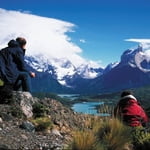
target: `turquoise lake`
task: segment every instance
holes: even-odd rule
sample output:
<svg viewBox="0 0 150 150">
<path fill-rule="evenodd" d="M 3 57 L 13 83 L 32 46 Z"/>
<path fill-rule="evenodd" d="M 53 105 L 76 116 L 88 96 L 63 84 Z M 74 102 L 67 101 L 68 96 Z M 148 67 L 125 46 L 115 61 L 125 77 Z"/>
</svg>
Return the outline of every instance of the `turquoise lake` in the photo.
<svg viewBox="0 0 150 150">
<path fill-rule="evenodd" d="M 89 114 L 103 116 L 108 116 L 111 114 L 104 113 L 106 114 L 102 113 L 98 113 L 96 109 L 96 106 L 101 105 L 105 104 L 103 103 L 105 102 L 81 102 L 79 103 L 75 103 L 71 108 L 76 112 L 80 113 Z M 65 97 L 71 100 L 73 100 L 77 98 L 78 98 L 79 95 L 75 94 L 60 94 L 59 96 L 64 98 Z"/>
</svg>

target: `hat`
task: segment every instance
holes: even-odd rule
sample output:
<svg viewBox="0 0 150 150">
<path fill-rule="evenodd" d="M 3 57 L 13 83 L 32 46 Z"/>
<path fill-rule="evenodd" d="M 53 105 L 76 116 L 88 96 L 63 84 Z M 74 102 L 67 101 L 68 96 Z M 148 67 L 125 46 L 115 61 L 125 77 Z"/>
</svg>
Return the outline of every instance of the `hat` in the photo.
<svg viewBox="0 0 150 150">
<path fill-rule="evenodd" d="M 121 97 L 124 97 L 128 95 L 133 95 L 133 93 L 131 91 L 127 90 L 125 91 L 124 91 L 121 93 Z"/>
</svg>

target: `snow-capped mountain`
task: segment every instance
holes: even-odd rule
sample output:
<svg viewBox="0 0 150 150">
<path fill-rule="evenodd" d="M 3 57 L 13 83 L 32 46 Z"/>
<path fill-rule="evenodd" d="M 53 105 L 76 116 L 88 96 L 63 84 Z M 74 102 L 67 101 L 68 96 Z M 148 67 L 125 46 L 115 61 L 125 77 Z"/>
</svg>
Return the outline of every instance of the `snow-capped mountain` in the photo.
<svg viewBox="0 0 150 150">
<path fill-rule="evenodd" d="M 73 85 L 69 85 L 68 78 L 69 80 L 71 79 L 73 80 L 77 78 L 77 76 L 84 79 L 84 78 L 87 79 L 95 78 L 100 75 L 102 74 L 103 70 L 102 68 L 94 68 L 89 65 L 91 64 L 82 64 L 78 67 L 75 67 L 70 61 L 65 58 L 58 59 L 56 58 L 48 58 L 45 56 L 39 55 L 41 56 L 26 56 L 25 59 L 27 64 L 31 67 L 38 72 L 44 72 L 49 74 L 55 79 L 62 85 L 67 87 L 71 87 Z"/>
<path fill-rule="evenodd" d="M 38 75 L 38 79 L 33 80 L 36 87 L 36 91 L 53 91 L 58 93 L 62 92 L 69 93 L 67 92 L 76 93 L 97 93 L 112 92 L 130 88 L 142 86 L 150 83 L 150 56 L 148 51 L 144 51 L 142 47 L 138 45 L 138 48 L 134 49 L 129 49 L 123 52 L 120 59 L 120 62 L 110 63 L 105 69 L 101 68 L 95 68 L 91 67 L 90 63 L 88 64 L 82 64 L 77 67 L 70 61 L 65 58 L 58 59 L 54 58 L 45 58 L 47 57 L 42 55 L 38 56 L 26 57 L 26 61 L 29 67 L 33 69 Z M 38 86 L 40 82 L 40 87 Z M 38 80 L 38 82 L 35 81 Z"/>
<path fill-rule="evenodd" d="M 92 81 L 92 86 L 95 87 L 95 91 L 100 92 L 109 92 L 121 90 L 130 88 L 139 87 L 145 85 L 150 84 L 150 56 L 146 51 L 145 52 L 141 46 L 137 46 L 139 47 L 135 49 L 129 49 L 125 51 L 124 52 L 121 56 L 121 59 L 119 63 L 115 63 L 115 65 L 111 64 L 106 67 L 103 74 Z"/>
<path fill-rule="evenodd" d="M 88 79 L 96 78 L 97 77 L 101 75 L 102 75 L 103 71 L 103 69 L 101 68 L 94 68 L 92 67 L 88 64 L 83 64 L 77 68 L 77 72 L 80 76 L 81 74 L 81 77 Z"/>
<path fill-rule="evenodd" d="M 128 64 L 134 68 L 135 67 L 139 69 L 143 72 L 150 72 L 150 56 L 147 52 L 146 50 L 145 52 L 141 46 L 138 46 L 138 48 L 133 50 L 126 50 L 121 57 L 121 64 L 124 65 L 127 63 Z"/>
<path fill-rule="evenodd" d="M 115 63 L 111 63 L 107 65 L 103 72 L 104 74 L 108 72 L 118 65 L 120 63 L 118 62 L 113 62 Z"/>
</svg>

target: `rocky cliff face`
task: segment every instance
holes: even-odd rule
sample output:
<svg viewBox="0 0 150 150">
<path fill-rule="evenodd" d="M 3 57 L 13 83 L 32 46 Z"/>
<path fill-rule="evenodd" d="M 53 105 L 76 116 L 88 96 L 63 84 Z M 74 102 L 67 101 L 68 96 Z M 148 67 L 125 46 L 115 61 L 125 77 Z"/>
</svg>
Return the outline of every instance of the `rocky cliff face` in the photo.
<svg viewBox="0 0 150 150">
<path fill-rule="evenodd" d="M 83 94 L 96 93 L 107 93 L 119 91 L 130 88 L 135 88 L 146 85 L 150 84 L 150 56 L 149 51 L 145 51 L 140 45 L 135 49 L 128 49 L 124 51 L 120 58 L 120 62 L 110 63 L 105 69 L 99 68 L 93 68 L 89 65 L 82 65 L 76 69 L 71 63 L 66 60 L 57 60 L 54 65 L 46 63 L 45 60 L 41 60 L 32 59 L 28 57 L 26 61 L 32 71 L 33 68 L 35 73 L 36 71 L 37 77 L 32 79 L 33 91 L 36 92 L 43 92 L 66 93 L 75 93 L 79 94 L 79 93 Z"/>
<path fill-rule="evenodd" d="M 121 58 L 120 62 L 115 64 L 115 65 L 112 64 L 108 65 L 104 71 L 104 74 L 97 78 L 92 80 L 89 86 L 93 88 L 93 90 L 92 92 L 106 93 L 119 91 L 126 89 L 135 88 L 147 85 L 149 85 L 150 83 L 150 59 L 149 55 L 139 46 L 138 48 L 133 50 L 129 49 L 125 51 L 124 52 L 121 56 Z"/>
<path fill-rule="evenodd" d="M 71 131 L 78 128 L 81 128 L 88 116 L 75 113 L 71 109 L 64 106 L 59 102 L 55 100 L 48 98 L 40 99 L 33 97 L 30 93 L 26 92 L 22 92 L 8 91 L 0 91 L 1 98 L 0 99 L 0 149 L 30 149 L 43 150 L 41 149 L 48 150 L 46 149 L 60 150 L 64 148 L 66 144 L 70 141 L 72 136 Z"/>
</svg>

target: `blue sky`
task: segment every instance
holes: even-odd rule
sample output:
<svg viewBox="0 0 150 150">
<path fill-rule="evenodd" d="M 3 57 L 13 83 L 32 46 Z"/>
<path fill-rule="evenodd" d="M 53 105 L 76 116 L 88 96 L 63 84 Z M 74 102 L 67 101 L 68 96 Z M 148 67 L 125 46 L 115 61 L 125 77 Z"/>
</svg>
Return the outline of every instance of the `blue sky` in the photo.
<svg viewBox="0 0 150 150">
<path fill-rule="evenodd" d="M 66 33 L 71 37 L 71 41 L 80 47 L 82 50 L 81 56 L 87 59 L 95 61 L 101 61 L 102 66 L 106 66 L 108 64 L 112 62 L 119 61 L 120 57 L 124 50 L 129 48 L 134 47 L 139 44 L 135 42 L 124 41 L 127 39 L 150 39 L 150 0 L 0 0 L 0 8 L 6 9 L 6 10 L 27 11 L 35 15 L 52 18 L 58 19 L 72 23 L 75 25 L 74 32 Z"/>
</svg>

